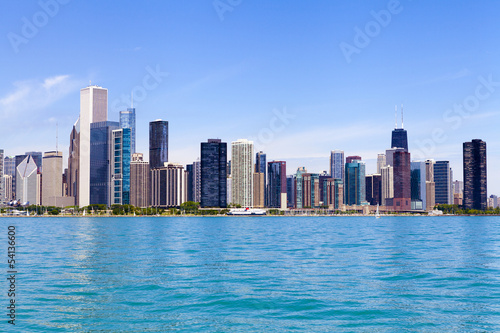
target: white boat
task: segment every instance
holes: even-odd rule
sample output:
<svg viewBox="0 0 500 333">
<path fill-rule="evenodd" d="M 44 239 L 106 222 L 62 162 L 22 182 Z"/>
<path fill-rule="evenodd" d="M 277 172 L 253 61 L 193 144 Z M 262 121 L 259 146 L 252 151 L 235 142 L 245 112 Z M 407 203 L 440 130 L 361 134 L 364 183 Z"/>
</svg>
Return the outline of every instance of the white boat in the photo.
<svg viewBox="0 0 500 333">
<path fill-rule="evenodd" d="M 379 206 L 377 203 L 377 208 L 375 216 L 378 220 L 380 217 L 381 217 L 379 211 Z"/>
<path fill-rule="evenodd" d="M 252 215 L 266 215 L 266 211 L 262 209 L 260 209 L 245 207 L 247 208 L 233 208 L 226 214 L 229 215 L 247 216 Z"/>
</svg>

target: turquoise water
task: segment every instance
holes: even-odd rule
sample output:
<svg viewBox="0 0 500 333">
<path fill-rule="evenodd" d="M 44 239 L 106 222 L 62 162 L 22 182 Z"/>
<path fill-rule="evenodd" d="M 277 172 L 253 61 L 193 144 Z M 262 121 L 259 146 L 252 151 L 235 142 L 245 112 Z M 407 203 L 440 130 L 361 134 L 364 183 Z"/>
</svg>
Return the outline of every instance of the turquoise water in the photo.
<svg viewBox="0 0 500 333">
<path fill-rule="evenodd" d="M 168 331 L 231 332 L 281 332 L 286 331 L 331 332 L 467 332 L 500 331 L 500 217 L 384 217 L 380 219 L 356 217 L 271 217 L 131 218 L 0 218 L 1 231 L 2 273 L 6 275 L 7 225 L 15 225 L 17 240 L 17 325 L 13 330 L 3 318 L 0 330 L 26 332 L 164 332 Z M 2 304 L 7 305 L 6 281 L 0 291 Z"/>
</svg>

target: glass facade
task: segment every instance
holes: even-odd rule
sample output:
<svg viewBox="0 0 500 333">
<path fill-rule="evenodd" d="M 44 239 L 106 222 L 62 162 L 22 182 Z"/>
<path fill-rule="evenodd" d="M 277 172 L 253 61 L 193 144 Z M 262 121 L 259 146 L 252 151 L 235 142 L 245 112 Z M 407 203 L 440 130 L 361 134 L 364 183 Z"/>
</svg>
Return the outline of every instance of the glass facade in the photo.
<svg viewBox="0 0 500 333">
<path fill-rule="evenodd" d="M 104 121 L 104 122 L 91 123 L 90 134 L 90 204 L 104 204 L 108 206 L 112 204 L 110 195 L 111 183 L 110 157 L 112 153 L 112 131 L 118 129 L 119 125 L 119 122 Z"/>
<path fill-rule="evenodd" d="M 258 173 L 264 173 L 264 203 L 266 207 L 268 204 L 268 200 L 267 181 L 267 177 L 266 158 L 266 154 L 261 151 L 257 153 L 256 154 L 255 172 Z"/>
<path fill-rule="evenodd" d="M 395 151 L 393 155 L 393 175 L 394 197 L 393 206 L 395 210 L 400 211 L 407 211 L 411 210 L 411 172 L 410 153 L 406 151 Z"/>
<path fill-rule="evenodd" d="M 434 165 L 434 170 L 435 192 L 435 204 L 452 204 L 451 199 L 451 186 L 452 184 L 449 161 L 437 161 Z"/>
<path fill-rule="evenodd" d="M 131 152 L 133 155 L 136 151 L 136 119 L 135 108 L 127 108 L 127 110 L 125 111 L 120 111 L 119 127 L 122 128 L 127 128 L 131 130 Z"/>
<path fill-rule="evenodd" d="M 201 207 L 227 207 L 227 144 L 218 139 L 209 139 L 208 142 L 201 143 Z"/>
<path fill-rule="evenodd" d="M 112 203 L 122 205 L 130 204 L 130 174 L 131 152 L 131 129 L 125 128 L 112 131 L 112 145 L 113 150 L 112 161 L 113 165 L 112 170 Z"/>
<path fill-rule="evenodd" d="M 365 164 L 358 160 L 354 160 L 350 163 L 346 163 L 345 168 L 345 201 L 346 205 L 358 205 L 365 204 L 366 194 Z"/>
<path fill-rule="evenodd" d="M 163 167 L 165 162 L 168 162 L 168 121 L 157 120 L 150 122 L 149 127 L 149 161 L 151 169 Z"/>
<path fill-rule="evenodd" d="M 402 148 L 405 150 L 403 151 L 408 151 L 408 146 L 407 131 L 401 128 L 401 129 L 397 128 L 392 131 L 391 149 L 392 148 Z"/>
<path fill-rule="evenodd" d="M 344 180 L 344 171 L 345 173 L 344 166 L 345 168 L 344 161 L 344 151 L 340 150 L 333 150 L 335 151 L 331 151 L 330 164 L 330 174 L 332 178 Z"/>
<path fill-rule="evenodd" d="M 273 161 L 268 163 L 268 172 L 269 178 L 268 193 L 268 207 L 279 208 L 281 207 L 281 193 L 287 193 L 286 167 L 286 161 Z"/>
<path fill-rule="evenodd" d="M 487 170 L 486 147 L 486 142 L 476 139 L 469 142 L 465 142 L 463 145 L 463 162 L 464 184 L 464 208 L 471 209 L 485 210 L 487 207 Z"/>
</svg>

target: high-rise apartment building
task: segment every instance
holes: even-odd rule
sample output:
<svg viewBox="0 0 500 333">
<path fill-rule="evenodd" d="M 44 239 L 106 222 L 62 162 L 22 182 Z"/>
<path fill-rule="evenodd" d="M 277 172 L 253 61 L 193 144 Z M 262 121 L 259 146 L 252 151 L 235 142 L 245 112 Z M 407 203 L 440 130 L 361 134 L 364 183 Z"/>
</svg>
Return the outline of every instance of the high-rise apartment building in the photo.
<svg viewBox="0 0 500 333">
<path fill-rule="evenodd" d="M 332 152 L 331 150 L 330 161 L 330 176 L 335 179 L 340 179 L 344 182 L 344 177 L 345 171 L 344 166 L 344 151 L 340 150 L 333 150 Z"/>
<path fill-rule="evenodd" d="M 104 121 L 102 122 L 95 122 L 90 124 L 90 204 L 103 204 L 109 207 L 114 203 L 112 199 L 112 186 L 111 177 L 113 164 L 112 157 L 114 149 L 112 139 L 112 132 L 119 128 L 119 122 Z"/>
<path fill-rule="evenodd" d="M 253 194 L 253 142 L 245 139 L 240 139 L 232 143 L 231 173 L 232 179 L 232 203 L 244 207 L 253 207 L 253 202 L 252 198 Z"/>
<path fill-rule="evenodd" d="M 158 168 L 163 167 L 165 162 L 168 162 L 168 121 L 164 121 L 159 119 L 149 123 L 149 159 L 150 169 Z"/>
<path fill-rule="evenodd" d="M 381 168 L 386 166 L 386 155 L 382 153 L 377 155 L 377 174 L 381 174 Z"/>
<path fill-rule="evenodd" d="M 407 211 L 411 210 L 411 172 L 410 153 L 406 151 L 395 151 L 393 156 L 393 160 L 394 166 L 393 165 L 394 185 L 394 194 L 393 207 L 395 211 Z"/>
<path fill-rule="evenodd" d="M 136 151 L 136 117 L 135 108 L 131 107 L 126 109 L 128 110 L 120 111 L 119 116 L 119 127 L 122 128 L 129 128 L 131 131 L 131 152 L 133 155 Z"/>
<path fill-rule="evenodd" d="M 78 166 L 77 170 L 78 178 L 77 184 L 78 184 L 77 196 L 78 200 L 77 204 L 81 207 L 90 205 L 90 185 L 91 135 L 91 123 L 102 122 L 107 121 L 107 113 L 108 93 L 107 89 L 93 85 L 80 90 L 80 116 L 75 129 L 78 134 Z"/>
<path fill-rule="evenodd" d="M 152 206 L 160 208 L 178 207 L 183 203 L 187 201 L 187 193 L 186 188 L 187 180 L 187 176 L 183 166 L 178 163 L 166 162 L 163 167 L 151 169 L 151 182 Z"/>
<path fill-rule="evenodd" d="M 131 129 L 127 128 L 112 130 L 112 156 L 111 161 L 112 203 L 113 204 L 123 205 L 130 204 L 130 184 L 131 146 Z"/>
<path fill-rule="evenodd" d="M 201 207 L 221 207 L 223 208 L 227 206 L 227 143 L 223 142 L 219 139 L 209 139 L 208 142 L 201 143 L 201 160 L 200 164 L 201 170 Z"/>
<path fill-rule="evenodd" d="M 286 200 L 287 192 L 286 169 L 286 161 L 273 161 L 268 163 L 268 178 L 269 182 L 268 187 L 268 207 L 277 208 L 286 208 L 287 206 Z"/>
<path fill-rule="evenodd" d="M 463 143 L 463 163 L 464 185 L 464 194 L 463 201 L 465 209 L 470 209 L 485 210 L 487 207 L 487 175 L 486 142 L 479 139 L 475 139 L 470 142 Z"/>
<path fill-rule="evenodd" d="M 150 170 L 148 162 L 144 161 L 142 153 L 133 153 L 130 165 L 130 204 L 136 207 L 140 207 L 144 208 L 150 206 L 150 191 L 149 193 L 150 185 L 149 181 L 150 177 Z"/>
<path fill-rule="evenodd" d="M 295 206 L 295 175 L 288 175 L 287 178 L 287 207 L 290 208 L 294 208 Z"/>
<path fill-rule="evenodd" d="M 394 191 L 394 176 L 393 172 L 394 168 L 390 165 L 381 168 L 381 201 L 383 206 L 389 207 L 393 207 Z"/>
<path fill-rule="evenodd" d="M 320 205 L 320 196 L 321 198 L 319 179 L 319 174 L 315 173 L 305 173 L 301 175 L 302 177 L 302 198 L 303 208 L 318 208 Z"/>
</svg>

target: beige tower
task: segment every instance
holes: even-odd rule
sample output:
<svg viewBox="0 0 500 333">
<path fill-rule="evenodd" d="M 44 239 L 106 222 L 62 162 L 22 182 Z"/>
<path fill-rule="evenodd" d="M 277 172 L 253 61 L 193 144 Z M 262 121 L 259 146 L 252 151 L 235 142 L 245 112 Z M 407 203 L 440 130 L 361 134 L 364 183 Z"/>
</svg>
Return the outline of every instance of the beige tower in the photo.
<svg viewBox="0 0 500 333">
<path fill-rule="evenodd" d="M 231 175 L 232 177 L 232 203 L 241 205 L 243 207 L 253 207 L 253 154 L 253 142 L 245 139 L 240 139 L 232 143 Z"/>
</svg>

